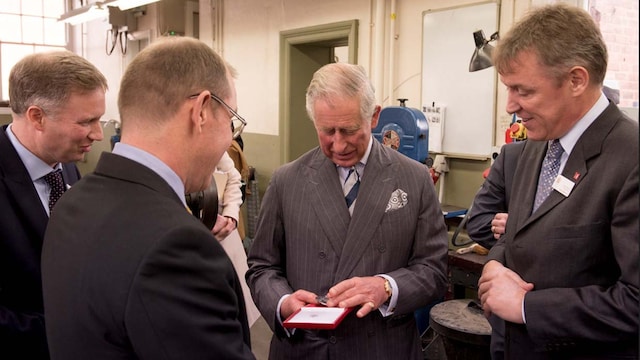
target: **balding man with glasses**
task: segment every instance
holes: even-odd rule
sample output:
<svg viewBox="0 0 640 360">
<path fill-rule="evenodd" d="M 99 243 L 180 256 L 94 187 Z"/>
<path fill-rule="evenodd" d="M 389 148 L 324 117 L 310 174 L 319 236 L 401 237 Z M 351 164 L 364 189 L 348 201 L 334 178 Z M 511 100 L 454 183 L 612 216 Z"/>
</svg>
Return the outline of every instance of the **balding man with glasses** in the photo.
<svg viewBox="0 0 640 360">
<path fill-rule="evenodd" d="M 156 41 L 138 54 L 128 66 L 121 83 L 118 102 L 122 126 L 121 140 L 111 153 L 102 154 L 94 173 L 87 175 L 60 200 L 46 233 L 42 258 L 44 300 L 52 359 L 252 359 L 245 307 L 239 280 L 229 259 L 208 228 L 187 210 L 184 194 L 202 190 L 209 186 L 214 168 L 232 141 L 231 123 L 237 118 L 244 127 L 244 120 L 236 113 L 237 103 L 232 73 L 225 61 L 203 42 L 190 38 L 169 38 Z"/>
</svg>

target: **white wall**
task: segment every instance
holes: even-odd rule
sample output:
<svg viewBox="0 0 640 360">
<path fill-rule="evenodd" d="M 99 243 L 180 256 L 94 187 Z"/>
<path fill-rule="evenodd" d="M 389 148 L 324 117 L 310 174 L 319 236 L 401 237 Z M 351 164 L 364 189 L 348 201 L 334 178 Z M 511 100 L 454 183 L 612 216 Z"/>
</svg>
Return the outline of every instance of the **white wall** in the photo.
<svg viewBox="0 0 640 360">
<path fill-rule="evenodd" d="M 279 126 L 279 67 L 280 31 L 353 19 L 360 20 L 358 60 L 367 68 L 368 51 L 370 40 L 369 28 L 370 0 L 330 1 L 304 0 L 269 0 L 263 1 L 253 0 L 251 1 L 225 1 L 223 35 L 224 39 L 223 56 L 240 72 L 235 86 L 238 92 L 239 110 L 251 124 L 245 131 L 278 136 Z"/>
<path fill-rule="evenodd" d="M 205 23 L 216 17 L 211 14 L 217 4 L 222 3 L 222 55 L 240 72 L 236 84 L 240 112 L 251 123 L 245 132 L 268 135 L 279 135 L 279 35 L 281 31 L 354 19 L 359 21 L 358 62 L 366 68 L 374 79 L 379 99 L 383 106 L 396 105 L 395 99 L 399 97 L 410 98 L 408 106 L 419 107 L 421 96 L 422 37 L 423 11 L 434 10 L 488 2 L 468 0 L 249 0 L 242 1 L 217 0 L 200 0 L 201 24 L 200 28 L 201 38 L 211 41 L 215 25 L 207 27 Z M 105 52 L 106 30 L 110 28 L 107 21 L 98 20 L 75 28 L 74 49 L 98 66 L 108 78 L 110 90 L 107 96 L 107 112 L 104 119 L 118 118 L 116 101 L 119 80 L 135 51 L 130 43 L 126 57 L 117 49 L 108 57 Z M 530 6 L 529 0 L 507 0 L 502 2 L 500 20 L 501 32 L 510 26 L 514 18 Z M 138 30 L 152 27 L 156 5 L 149 5 L 148 14 L 138 20 Z M 500 120 L 508 122 L 511 118 L 504 113 L 504 100 L 499 94 L 497 106 L 498 127 L 502 126 Z M 395 3 L 395 17 L 390 14 Z M 394 71 L 389 71 L 389 63 Z M 473 46 L 470 42 L 470 54 Z M 498 142 L 503 137 L 497 136 Z M 99 148 L 92 153 L 100 152 Z"/>
<path fill-rule="evenodd" d="M 384 106 L 395 105 L 398 97 L 410 98 L 409 106 L 419 107 L 421 78 L 422 14 L 425 10 L 474 3 L 469 1 L 434 0 L 430 1 L 410 0 L 396 1 L 396 19 L 391 21 L 391 0 L 323 0 L 255 0 L 251 1 L 228 1 L 224 3 L 223 56 L 239 70 L 240 76 L 236 84 L 240 110 L 252 124 L 246 131 L 277 136 L 279 129 L 278 95 L 279 91 L 279 35 L 281 31 L 353 19 L 359 20 L 358 62 L 366 68 L 372 78 L 377 74 L 382 74 L 382 82 L 375 83 L 378 96 Z M 391 61 L 395 70 L 390 73 L 388 67 Z M 379 27 L 383 28 L 382 37 L 376 33 Z M 377 51 L 376 46 L 384 46 L 384 52 Z M 384 12 L 381 16 L 376 12 L 381 6 Z M 395 30 L 390 34 L 390 27 L 395 21 Z M 389 86 L 388 79 L 392 79 L 393 86 Z M 470 54 L 473 49 L 470 43 Z M 392 41 L 392 49 L 388 44 Z M 385 21 L 380 25 L 379 20 Z"/>
</svg>

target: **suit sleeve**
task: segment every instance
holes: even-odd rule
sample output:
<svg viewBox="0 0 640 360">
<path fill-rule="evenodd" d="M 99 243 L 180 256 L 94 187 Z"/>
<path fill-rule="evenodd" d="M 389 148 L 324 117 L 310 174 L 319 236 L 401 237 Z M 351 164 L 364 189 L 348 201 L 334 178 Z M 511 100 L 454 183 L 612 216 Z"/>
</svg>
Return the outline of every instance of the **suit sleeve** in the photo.
<svg viewBox="0 0 640 360">
<path fill-rule="evenodd" d="M 444 220 L 433 182 L 428 175 L 427 167 L 420 167 L 420 176 L 411 176 L 417 180 L 416 188 L 421 188 L 419 205 L 417 211 L 417 218 L 415 222 L 415 232 L 411 240 L 411 254 L 407 262 L 395 270 L 386 273 L 398 283 L 399 292 L 397 305 L 394 311 L 396 315 L 411 313 L 417 309 L 442 300 L 445 294 L 447 285 L 447 258 L 449 241 Z M 405 241 L 400 238 L 395 241 Z"/>
<path fill-rule="evenodd" d="M 243 327 L 239 318 L 242 310 L 238 296 L 237 281 L 231 264 L 223 249 L 204 228 L 184 227 L 165 234 L 149 252 L 140 268 L 132 286 L 125 316 L 126 326 L 135 352 L 142 358 L 193 359 L 211 356 L 223 359 L 254 359 L 250 349 L 243 339 Z"/>
<path fill-rule="evenodd" d="M 490 249 L 497 243 L 491 230 L 491 223 L 496 213 L 507 212 L 505 181 L 505 154 L 503 149 L 491 167 L 488 175 L 475 197 L 471 208 L 469 212 L 469 217 L 467 221 L 467 232 L 472 240 L 486 248 Z"/>
<path fill-rule="evenodd" d="M 256 237 L 250 249 L 248 256 L 249 269 L 245 275 L 254 300 L 265 320 L 273 331 L 279 336 L 287 336 L 276 315 L 278 302 L 285 295 L 294 292 L 285 276 L 285 270 L 284 235 L 282 215 L 278 193 L 278 180 L 281 172 L 276 171 L 272 177 L 271 181 L 262 201 L 259 218 L 257 226 Z"/>
</svg>

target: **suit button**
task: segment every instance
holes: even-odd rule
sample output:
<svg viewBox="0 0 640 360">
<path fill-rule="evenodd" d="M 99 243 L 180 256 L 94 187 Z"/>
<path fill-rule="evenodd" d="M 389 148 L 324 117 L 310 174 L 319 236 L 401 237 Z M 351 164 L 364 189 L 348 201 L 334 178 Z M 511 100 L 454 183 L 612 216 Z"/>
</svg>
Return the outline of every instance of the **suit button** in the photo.
<svg viewBox="0 0 640 360">
<path fill-rule="evenodd" d="M 319 254 L 319 256 L 321 259 L 325 259 L 327 256 L 325 252 L 323 251 L 322 250 Z"/>
<path fill-rule="evenodd" d="M 379 246 L 378 248 L 379 252 L 384 253 L 386 251 L 386 247 L 384 246 Z"/>
<path fill-rule="evenodd" d="M 335 344 L 337 341 L 336 337 L 335 336 L 331 336 L 329 337 L 329 341 L 331 344 Z"/>
</svg>

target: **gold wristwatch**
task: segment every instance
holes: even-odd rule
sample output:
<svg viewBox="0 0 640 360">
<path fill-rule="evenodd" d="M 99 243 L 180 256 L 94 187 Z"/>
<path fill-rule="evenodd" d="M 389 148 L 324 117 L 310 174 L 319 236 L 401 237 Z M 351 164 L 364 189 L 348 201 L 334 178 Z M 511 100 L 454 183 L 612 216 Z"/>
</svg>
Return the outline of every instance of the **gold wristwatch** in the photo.
<svg viewBox="0 0 640 360">
<path fill-rule="evenodd" d="M 387 301 L 391 298 L 392 294 L 392 290 L 390 282 L 388 279 L 384 278 L 385 282 L 384 283 L 384 288 L 386 293 L 388 297 Z"/>
</svg>

